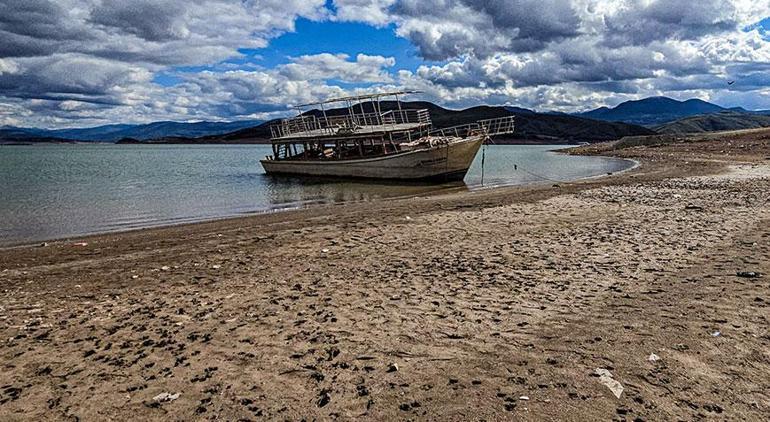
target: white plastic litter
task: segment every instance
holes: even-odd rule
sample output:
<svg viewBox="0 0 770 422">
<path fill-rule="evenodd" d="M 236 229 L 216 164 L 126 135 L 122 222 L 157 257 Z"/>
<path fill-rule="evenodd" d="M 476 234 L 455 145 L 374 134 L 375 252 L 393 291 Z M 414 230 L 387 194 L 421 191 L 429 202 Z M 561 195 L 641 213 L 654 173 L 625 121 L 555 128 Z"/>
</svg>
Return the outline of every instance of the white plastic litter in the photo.
<svg viewBox="0 0 770 422">
<path fill-rule="evenodd" d="M 649 361 L 654 362 L 660 360 L 660 357 L 654 353 L 651 353 L 649 357 L 648 358 Z"/>
</svg>

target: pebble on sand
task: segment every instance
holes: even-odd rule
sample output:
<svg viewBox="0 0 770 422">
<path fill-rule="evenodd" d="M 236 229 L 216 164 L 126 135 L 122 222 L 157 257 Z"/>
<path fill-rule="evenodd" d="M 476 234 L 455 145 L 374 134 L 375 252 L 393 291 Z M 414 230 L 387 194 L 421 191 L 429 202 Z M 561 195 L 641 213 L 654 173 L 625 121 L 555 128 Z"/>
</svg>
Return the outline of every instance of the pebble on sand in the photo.
<svg viewBox="0 0 770 422">
<path fill-rule="evenodd" d="M 153 398 L 154 401 L 159 402 L 168 402 L 173 401 L 179 398 L 181 394 L 182 393 L 179 393 L 171 394 L 167 392 L 163 392 L 154 397 Z"/>
<path fill-rule="evenodd" d="M 596 368 L 595 372 L 599 377 L 599 381 L 604 385 L 609 388 L 614 395 L 619 399 L 624 389 L 621 383 L 614 379 L 610 371 L 606 369 L 602 368 Z"/>
</svg>

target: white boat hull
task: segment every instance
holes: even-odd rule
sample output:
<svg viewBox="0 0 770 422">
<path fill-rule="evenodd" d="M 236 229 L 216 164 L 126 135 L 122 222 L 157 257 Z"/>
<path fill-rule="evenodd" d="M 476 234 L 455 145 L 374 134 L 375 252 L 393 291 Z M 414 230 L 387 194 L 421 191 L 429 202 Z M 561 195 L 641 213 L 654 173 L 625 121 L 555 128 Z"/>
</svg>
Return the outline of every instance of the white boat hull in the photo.
<svg viewBox="0 0 770 422">
<path fill-rule="evenodd" d="M 433 147 L 370 158 L 342 160 L 261 160 L 262 165 L 268 175 L 295 175 L 352 178 L 394 179 L 407 180 L 436 180 L 441 181 L 462 180 L 484 141 L 485 136 L 474 136 Z"/>
</svg>

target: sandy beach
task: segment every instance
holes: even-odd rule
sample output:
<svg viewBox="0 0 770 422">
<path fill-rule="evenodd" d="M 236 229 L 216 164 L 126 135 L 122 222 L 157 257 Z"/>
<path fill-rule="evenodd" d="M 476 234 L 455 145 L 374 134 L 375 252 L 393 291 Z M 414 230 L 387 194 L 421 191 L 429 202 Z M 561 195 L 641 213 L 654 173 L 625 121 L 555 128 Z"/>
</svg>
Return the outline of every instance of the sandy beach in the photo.
<svg viewBox="0 0 770 422">
<path fill-rule="evenodd" d="M 770 131 L 766 129 L 699 140 L 613 150 L 613 144 L 583 147 L 579 152 L 633 158 L 642 164 L 630 172 L 577 182 L 501 188 L 414 198 L 314 207 L 296 211 L 74 239 L 0 250 L 0 420 L 328 420 L 332 419 L 493 420 L 764 420 L 770 416 Z"/>
</svg>

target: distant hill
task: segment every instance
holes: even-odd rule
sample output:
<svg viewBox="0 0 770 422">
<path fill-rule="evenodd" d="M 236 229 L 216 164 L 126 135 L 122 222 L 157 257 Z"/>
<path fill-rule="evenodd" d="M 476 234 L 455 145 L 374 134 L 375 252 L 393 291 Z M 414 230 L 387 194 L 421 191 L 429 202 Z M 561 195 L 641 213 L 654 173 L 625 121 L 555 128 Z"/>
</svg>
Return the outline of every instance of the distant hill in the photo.
<svg viewBox="0 0 770 422">
<path fill-rule="evenodd" d="M 47 143 L 73 143 L 77 140 L 54 137 L 37 134 L 34 130 L 21 129 L 17 128 L 2 127 L 0 130 L 0 144 L 24 144 Z"/>
<path fill-rule="evenodd" d="M 402 107 L 413 109 L 429 109 L 434 128 L 442 128 L 471 123 L 480 120 L 512 115 L 517 115 L 515 133 L 506 137 L 507 140 L 516 141 L 565 142 L 596 142 L 616 139 L 625 136 L 654 134 L 652 130 L 639 126 L 623 123 L 599 121 L 563 114 L 544 114 L 525 109 L 494 106 L 479 106 L 461 110 L 450 110 L 429 102 L 403 102 Z M 233 142 L 239 140 L 254 142 L 267 142 L 270 137 L 269 126 L 277 121 L 270 121 L 255 127 L 244 129 L 221 135 L 205 137 L 190 141 L 196 142 L 205 141 L 215 143 Z M 383 101 L 380 105 L 383 111 L 398 109 L 396 103 Z M 342 108 L 325 111 L 328 116 L 347 114 L 347 109 Z M 304 114 L 321 116 L 322 112 L 318 110 L 312 110 Z M 365 112 L 372 112 L 370 105 L 365 105 Z"/>
<path fill-rule="evenodd" d="M 56 138 L 85 141 L 115 142 L 122 139 L 129 138 L 140 140 L 147 140 L 168 137 L 184 137 L 195 138 L 210 135 L 224 134 L 247 127 L 257 126 L 264 121 L 246 120 L 245 121 L 223 122 L 192 122 L 194 123 L 165 121 L 139 125 L 123 124 L 108 125 L 86 128 L 50 130 L 31 128 L 23 128 L 5 127 L 0 130 L 0 139 L 4 139 L 8 136 L 32 137 L 41 138 Z"/>
<path fill-rule="evenodd" d="M 719 131 L 751 129 L 765 127 L 770 127 L 770 115 L 750 114 L 731 111 L 723 111 L 723 112 L 694 116 L 677 120 L 654 128 L 658 133 L 665 134 L 686 134 Z"/>
<path fill-rule="evenodd" d="M 577 114 L 578 116 L 601 120 L 622 122 L 647 126 L 656 126 L 668 122 L 695 115 L 714 113 L 729 110 L 737 112 L 746 112 L 746 110 L 739 108 L 728 109 L 699 99 L 692 99 L 684 101 L 680 101 L 666 97 L 652 97 L 639 100 L 624 102 L 613 108 L 602 107 L 586 112 Z"/>
</svg>

